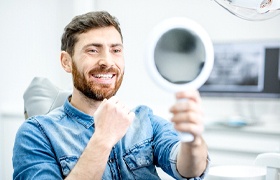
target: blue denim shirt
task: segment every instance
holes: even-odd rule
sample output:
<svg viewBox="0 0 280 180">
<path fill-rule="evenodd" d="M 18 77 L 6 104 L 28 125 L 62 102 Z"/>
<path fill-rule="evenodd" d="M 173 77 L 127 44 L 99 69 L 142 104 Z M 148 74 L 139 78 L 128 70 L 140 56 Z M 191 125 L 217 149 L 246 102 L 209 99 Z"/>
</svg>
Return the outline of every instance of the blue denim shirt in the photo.
<svg viewBox="0 0 280 180">
<path fill-rule="evenodd" d="M 94 132 L 94 118 L 80 111 L 74 107 L 66 100 L 64 105 L 43 116 L 34 116 L 25 121 L 19 129 L 16 136 L 13 153 L 13 164 L 14 170 L 13 179 L 41 179 L 64 179 L 70 172 L 77 162 L 88 142 Z M 121 179 L 147 179 L 149 180 L 160 179 L 156 171 L 156 166 L 160 167 L 167 173 L 177 179 L 183 179 L 176 169 L 176 157 L 178 149 L 179 141 L 177 133 L 175 132 L 171 123 L 153 114 L 151 110 L 145 106 L 140 106 L 134 109 L 136 115 L 134 120 L 124 137 L 112 148 L 102 179 L 106 180 Z M 200 177 L 190 178 L 195 180 L 203 179 L 205 172 Z"/>
</svg>

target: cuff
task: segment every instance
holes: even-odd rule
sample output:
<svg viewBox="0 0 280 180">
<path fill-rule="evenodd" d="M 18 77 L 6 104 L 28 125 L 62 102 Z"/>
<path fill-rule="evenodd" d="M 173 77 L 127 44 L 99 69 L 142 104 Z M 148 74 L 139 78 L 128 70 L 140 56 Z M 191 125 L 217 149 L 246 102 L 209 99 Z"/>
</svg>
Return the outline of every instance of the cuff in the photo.
<svg viewBox="0 0 280 180">
<path fill-rule="evenodd" d="M 208 153 L 207 160 L 207 164 L 206 168 L 202 174 L 198 177 L 188 178 L 186 178 L 180 175 L 177 169 L 177 165 L 176 167 L 177 161 L 177 155 L 179 150 L 180 144 L 180 142 L 178 142 L 178 143 L 174 145 L 171 151 L 170 158 L 171 167 L 174 177 L 179 180 L 203 180 L 208 172 L 209 171 L 210 163 L 211 162 L 209 156 L 209 154 Z"/>
</svg>

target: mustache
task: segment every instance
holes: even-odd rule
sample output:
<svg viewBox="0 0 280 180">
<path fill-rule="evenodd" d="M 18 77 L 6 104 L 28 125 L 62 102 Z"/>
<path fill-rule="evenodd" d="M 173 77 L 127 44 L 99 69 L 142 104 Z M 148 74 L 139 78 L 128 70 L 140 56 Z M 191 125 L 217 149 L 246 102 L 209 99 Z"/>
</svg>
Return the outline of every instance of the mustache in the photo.
<svg viewBox="0 0 280 180">
<path fill-rule="evenodd" d="M 102 73 L 108 73 L 119 74 L 119 72 L 117 68 L 111 67 L 107 68 L 101 67 L 95 67 L 97 68 L 93 68 L 92 71 L 91 69 L 89 73 L 91 74 Z"/>
</svg>

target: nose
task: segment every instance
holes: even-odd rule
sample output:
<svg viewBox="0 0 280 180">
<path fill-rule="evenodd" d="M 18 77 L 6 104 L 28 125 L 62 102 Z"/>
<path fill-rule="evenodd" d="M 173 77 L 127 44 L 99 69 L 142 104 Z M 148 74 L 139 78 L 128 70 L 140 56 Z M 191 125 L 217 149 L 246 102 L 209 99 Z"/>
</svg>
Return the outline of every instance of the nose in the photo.
<svg viewBox="0 0 280 180">
<path fill-rule="evenodd" d="M 100 57 L 100 58 L 98 62 L 99 66 L 104 67 L 110 67 L 114 65 L 114 63 L 113 59 L 110 54 L 109 52 L 103 52 Z"/>
</svg>

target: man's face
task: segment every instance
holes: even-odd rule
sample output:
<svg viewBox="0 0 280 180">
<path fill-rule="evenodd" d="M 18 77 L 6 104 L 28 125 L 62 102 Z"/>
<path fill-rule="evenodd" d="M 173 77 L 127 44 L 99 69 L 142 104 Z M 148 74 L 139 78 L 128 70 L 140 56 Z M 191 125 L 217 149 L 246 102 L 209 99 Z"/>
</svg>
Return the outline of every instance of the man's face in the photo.
<svg viewBox="0 0 280 180">
<path fill-rule="evenodd" d="M 78 40 L 75 46 L 74 50 L 74 54 L 72 58 L 72 72 L 74 87 L 82 93 L 87 97 L 96 100 L 100 101 L 105 98 L 109 98 L 114 95 L 115 95 L 120 86 L 121 85 L 124 73 L 124 68 L 123 47 L 121 37 L 118 31 L 113 27 L 104 27 L 106 28 L 93 29 L 85 33 L 78 35 Z"/>
</svg>

